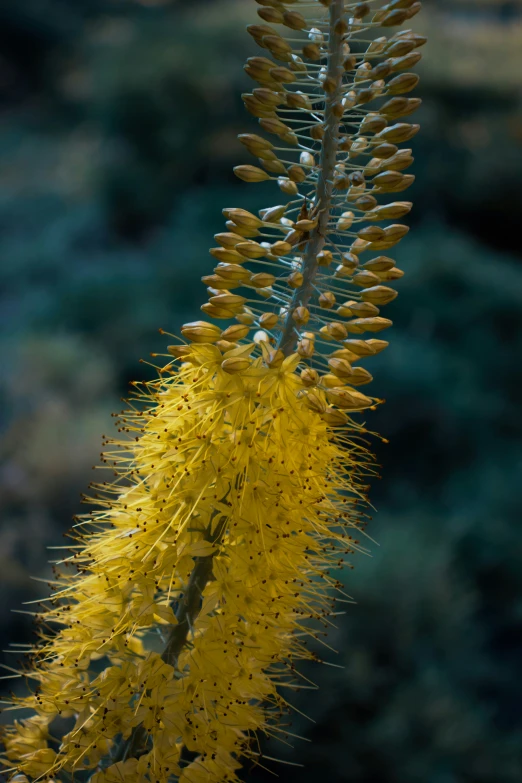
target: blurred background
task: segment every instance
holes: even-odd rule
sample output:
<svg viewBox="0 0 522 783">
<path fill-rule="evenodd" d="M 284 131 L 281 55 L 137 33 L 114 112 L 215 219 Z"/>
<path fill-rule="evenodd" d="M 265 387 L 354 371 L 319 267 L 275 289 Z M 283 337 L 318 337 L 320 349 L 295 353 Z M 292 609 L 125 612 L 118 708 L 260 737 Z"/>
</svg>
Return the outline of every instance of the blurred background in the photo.
<svg viewBox="0 0 522 783">
<path fill-rule="evenodd" d="M 520 783 L 522 776 L 522 528 L 521 524 L 522 248 L 522 0 L 429 0 L 414 27 L 430 36 L 422 67 L 422 132 L 414 141 L 413 231 L 398 249 L 399 264 L 407 273 L 389 313 L 395 322 L 390 349 L 373 361 L 374 393 L 389 400 L 371 419 L 371 426 L 391 440 L 388 446 L 375 445 L 384 474 L 371 495 L 378 510 L 369 532 L 379 542 L 370 558 L 360 557 L 344 582 L 355 599 L 332 642 L 341 654 L 330 659 L 345 668 L 316 667 L 311 675 L 321 686 L 320 694 L 302 693 L 297 704 L 316 721 L 295 720 L 293 730 L 314 741 L 266 751 L 307 766 L 276 769 L 284 783 L 343 783 Z M 3 0 L 0 4 L 0 404 L 0 619 L 3 644 L 30 640 L 30 619 L 10 610 L 45 593 L 29 576 L 48 576 L 46 545 L 59 545 L 91 476 L 89 472 L 130 381 L 153 373 L 138 360 L 166 347 L 157 329 L 177 330 L 183 321 L 197 319 L 203 294 L 199 278 L 213 266 L 208 253 L 213 233 L 223 229 L 222 206 L 266 207 L 272 199 L 235 179 L 230 168 L 247 160 L 235 134 L 258 127 L 242 106 L 240 93 L 249 87 L 241 65 L 257 49 L 243 28 L 255 18 L 256 3 L 245 0 L 142 0 Z M 269 774 L 254 769 L 251 781 L 272 780 Z"/>
</svg>

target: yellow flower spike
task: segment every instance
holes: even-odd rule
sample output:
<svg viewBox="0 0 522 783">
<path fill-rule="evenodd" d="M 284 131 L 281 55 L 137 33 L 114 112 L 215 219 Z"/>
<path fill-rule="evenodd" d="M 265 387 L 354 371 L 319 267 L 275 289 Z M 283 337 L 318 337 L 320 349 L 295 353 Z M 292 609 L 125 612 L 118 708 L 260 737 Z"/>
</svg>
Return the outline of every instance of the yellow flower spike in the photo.
<svg viewBox="0 0 522 783">
<path fill-rule="evenodd" d="M 421 103 L 409 94 L 419 80 L 411 71 L 426 40 L 408 30 L 393 30 L 420 10 L 418 1 L 398 0 L 345 4 L 344 0 L 259 0 L 261 23 L 248 28 L 262 53 L 248 59 L 245 71 L 257 83 L 243 101 L 259 122 L 260 134 L 241 134 L 240 141 L 258 165 L 241 164 L 233 170 L 245 183 L 270 181 L 284 203 L 266 207 L 257 215 L 236 206 L 223 209 L 225 224 L 210 252 L 218 264 L 203 277 L 209 300 L 201 307 L 208 318 L 235 320 L 223 330 L 214 322 L 193 320 L 180 328 L 185 344 L 168 345 L 169 362 L 156 381 L 138 384 L 117 419 L 118 437 L 106 439 L 101 464 L 115 472 L 115 482 L 93 483 L 93 510 L 78 518 L 71 534 L 72 548 L 58 567 L 51 602 L 40 613 L 40 638 L 26 673 L 32 683 L 26 696 L 12 696 L 12 707 L 32 716 L 2 728 L 3 763 L 13 783 L 65 782 L 76 776 L 92 783 L 238 783 L 241 763 L 257 761 L 256 735 L 278 735 L 280 718 L 291 708 L 279 688 L 282 679 L 298 685 L 294 669 L 300 660 L 319 660 L 305 636 L 316 638 L 316 621 L 328 622 L 339 583 L 333 575 L 347 560 L 346 538 L 362 539 L 370 453 L 353 445 L 355 435 L 366 434 L 356 415 L 383 402 L 358 390 L 373 379 L 361 364 L 387 347 L 387 341 L 369 336 L 392 325 L 378 310 L 397 296 L 392 284 L 404 274 L 383 254 L 408 232 L 402 224 L 375 225 L 404 218 L 413 205 L 396 199 L 415 179 L 404 172 L 413 162 L 412 150 L 399 147 L 417 134 L 418 126 L 405 121 Z M 59 717 L 72 719 L 67 734 L 61 734 Z"/>
</svg>

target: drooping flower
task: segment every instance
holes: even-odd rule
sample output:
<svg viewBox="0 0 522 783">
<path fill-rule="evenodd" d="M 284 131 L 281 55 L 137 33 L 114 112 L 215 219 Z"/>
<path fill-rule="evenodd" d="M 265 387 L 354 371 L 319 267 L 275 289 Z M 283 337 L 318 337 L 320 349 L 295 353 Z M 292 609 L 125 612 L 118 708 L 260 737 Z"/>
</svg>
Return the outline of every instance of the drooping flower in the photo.
<svg viewBox="0 0 522 783">
<path fill-rule="evenodd" d="M 379 402 L 357 389 L 373 379 L 360 362 L 384 349 L 388 342 L 366 336 L 392 325 L 379 309 L 397 295 L 387 284 L 403 275 L 384 253 L 408 232 L 402 224 L 376 225 L 401 218 L 411 210 L 410 202 L 378 203 L 382 194 L 403 192 L 414 179 L 403 171 L 412 163 L 411 150 L 396 146 L 412 138 L 419 127 L 402 121 L 420 102 L 406 96 L 419 80 L 407 70 L 417 62 L 424 39 L 408 30 L 379 36 L 417 13 L 420 2 L 395 0 L 376 10 L 373 3 L 265 0 L 258 12 L 262 20 L 292 30 L 288 40 L 267 24 L 252 25 L 248 30 L 266 53 L 248 60 L 246 70 L 259 85 L 243 101 L 274 141 L 250 133 L 239 137 L 261 166 L 239 165 L 235 173 L 246 182 L 275 179 L 286 203 L 260 211 L 259 217 L 240 208 L 224 209 L 227 231 L 216 235 L 218 245 L 210 250 L 218 265 L 204 280 L 210 300 L 201 307 L 208 318 L 233 322 L 223 329 L 209 320 L 186 323 L 156 381 L 140 385 L 117 421 L 123 440 L 107 440 L 101 466 L 114 472 L 116 481 L 93 484 L 95 510 L 77 519 L 70 554 L 60 563 L 46 610 L 40 613 L 39 640 L 29 655 L 29 695 L 12 699 L 10 709 L 32 710 L 34 715 L 3 729 L 4 761 L 18 783 L 36 780 L 146 783 L 236 781 L 243 760 L 261 761 L 256 735 L 285 736 L 280 717 L 292 707 L 286 697 L 299 682 L 299 661 L 319 659 L 343 589 L 335 574 L 364 544 L 367 481 L 376 472 L 365 439 L 366 429 L 353 415 Z M 59 737 L 53 731 L 66 720 L 69 728 Z"/>
</svg>

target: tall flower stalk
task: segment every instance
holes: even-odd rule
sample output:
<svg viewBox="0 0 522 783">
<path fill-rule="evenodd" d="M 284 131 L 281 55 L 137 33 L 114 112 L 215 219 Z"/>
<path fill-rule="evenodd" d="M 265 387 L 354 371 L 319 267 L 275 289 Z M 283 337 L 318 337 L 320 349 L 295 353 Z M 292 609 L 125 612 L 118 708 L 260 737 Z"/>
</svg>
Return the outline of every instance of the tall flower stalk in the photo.
<svg viewBox="0 0 522 783">
<path fill-rule="evenodd" d="M 297 668 L 301 660 L 320 660 L 340 602 L 348 601 L 337 573 L 364 546 L 367 481 L 376 472 L 365 439 L 366 427 L 353 416 L 379 402 L 358 389 L 373 379 L 361 363 L 386 348 L 388 342 L 368 336 L 392 325 L 379 311 L 397 295 L 389 284 L 403 275 L 385 253 L 408 232 L 403 224 L 378 225 L 409 213 L 411 202 L 379 203 L 381 195 L 402 193 L 415 179 L 404 172 L 412 162 L 411 150 L 397 147 L 414 136 L 419 127 L 403 121 L 421 102 L 407 96 L 419 80 L 410 71 L 425 40 L 410 30 L 392 31 L 418 12 L 421 3 L 410 0 L 352 3 L 341 0 L 266 0 L 257 11 L 263 22 L 247 29 L 265 52 L 248 60 L 246 71 L 258 85 L 243 101 L 272 141 L 253 133 L 238 137 L 260 165 L 239 165 L 234 171 L 244 182 L 276 181 L 285 199 L 255 215 L 240 208 L 224 209 L 227 231 L 216 235 L 214 272 L 203 278 L 210 298 L 201 308 L 210 320 L 185 324 L 155 382 L 134 384 L 135 392 L 117 421 L 122 440 L 107 439 L 101 467 L 112 471 L 115 480 L 93 484 L 92 511 L 76 519 L 69 550 L 56 567 L 51 596 L 38 608 L 39 641 L 26 651 L 28 695 L 11 697 L 6 709 L 22 711 L 22 718 L 3 730 L 4 764 L 16 783 L 44 780 L 102 783 L 234 782 L 244 761 L 266 765 L 273 761 L 260 753 L 259 734 L 290 740 L 286 718 L 294 688 L 309 687 Z"/>
</svg>

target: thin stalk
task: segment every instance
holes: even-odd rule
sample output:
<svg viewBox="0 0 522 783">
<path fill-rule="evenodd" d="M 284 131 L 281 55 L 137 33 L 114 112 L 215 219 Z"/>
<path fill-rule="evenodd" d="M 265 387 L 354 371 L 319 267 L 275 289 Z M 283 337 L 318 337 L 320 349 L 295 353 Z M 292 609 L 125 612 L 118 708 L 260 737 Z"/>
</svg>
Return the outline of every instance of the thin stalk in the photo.
<svg viewBox="0 0 522 783">
<path fill-rule="evenodd" d="M 302 270 L 304 283 L 295 291 L 277 346 L 286 356 L 292 352 L 295 340 L 295 325 L 292 317 L 294 309 L 301 305 L 305 307 L 313 294 L 314 282 L 318 268 L 317 256 L 323 247 L 326 241 L 332 195 L 332 183 L 336 162 L 340 122 L 332 109 L 340 97 L 343 81 L 342 50 L 343 36 L 335 32 L 335 25 L 342 19 L 344 12 L 344 0 L 332 0 L 329 11 L 328 76 L 335 80 L 335 89 L 326 96 L 324 116 L 325 130 L 321 152 L 320 164 L 320 173 L 315 196 L 315 206 L 319 216 L 317 226 L 311 233 L 304 257 Z"/>
</svg>

